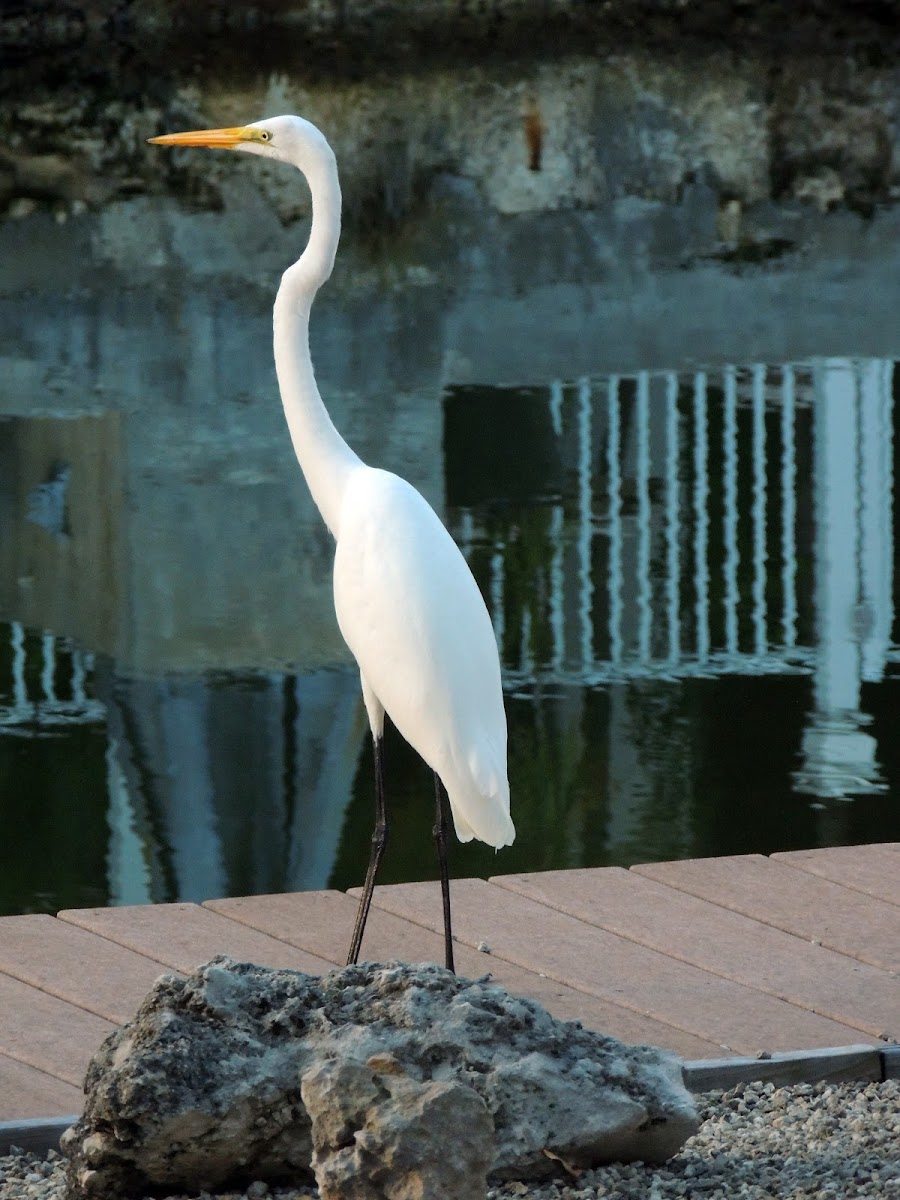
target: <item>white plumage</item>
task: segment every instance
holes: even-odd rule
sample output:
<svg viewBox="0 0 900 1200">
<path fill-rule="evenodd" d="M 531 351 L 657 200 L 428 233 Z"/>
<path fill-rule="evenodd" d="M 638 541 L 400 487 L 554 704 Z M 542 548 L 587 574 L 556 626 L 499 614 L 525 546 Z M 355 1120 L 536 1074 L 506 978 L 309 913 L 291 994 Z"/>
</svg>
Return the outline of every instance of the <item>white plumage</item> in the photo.
<svg viewBox="0 0 900 1200">
<path fill-rule="evenodd" d="M 342 506 L 334 573 L 335 606 L 340 629 L 360 668 L 370 721 L 375 736 L 380 736 L 382 707 L 404 737 L 439 776 L 446 786 L 457 836 L 464 842 L 474 837 L 498 848 L 513 842 L 506 765 L 506 727 L 497 650 L 493 630 L 482 596 L 460 551 L 432 509 L 414 488 L 398 476 L 362 465 L 351 475 Z"/>
</svg>

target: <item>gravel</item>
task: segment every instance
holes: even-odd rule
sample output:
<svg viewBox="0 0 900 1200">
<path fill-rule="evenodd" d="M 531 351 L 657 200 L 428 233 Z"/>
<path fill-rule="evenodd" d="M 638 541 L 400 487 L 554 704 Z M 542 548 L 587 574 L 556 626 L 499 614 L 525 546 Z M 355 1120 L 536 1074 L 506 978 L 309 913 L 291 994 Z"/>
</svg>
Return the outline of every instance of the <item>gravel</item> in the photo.
<svg viewBox="0 0 900 1200">
<path fill-rule="evenodd" d="M 491 1190 L 487 1200 L 597 1200 L 665 1200 L 671 1196 L 699 1200 L 853 1200 L 865 1197 L 900 1197 L 900 1079 L 880 1083 L 804 1084 L 783 1088 L 757 1083 L 705 1094 L 698 1098 L 703 1122 L 699 1131 L 666 1166 L 615 1165 L 539 1185 L 512 1183 Z M 52 1151 L 45 1160 L 23 1153 L 0 1157 L 0 1200 L 64 1200 L 64 1158 Z M 303 1200 L 317 1196 L 316 1190 L 272 1188 L 257 1181 L 241 1193 L 201 1194 L 200 1200 Z M 168 1200 L 198 1200 L 178 1195 Z"/>
</svg>

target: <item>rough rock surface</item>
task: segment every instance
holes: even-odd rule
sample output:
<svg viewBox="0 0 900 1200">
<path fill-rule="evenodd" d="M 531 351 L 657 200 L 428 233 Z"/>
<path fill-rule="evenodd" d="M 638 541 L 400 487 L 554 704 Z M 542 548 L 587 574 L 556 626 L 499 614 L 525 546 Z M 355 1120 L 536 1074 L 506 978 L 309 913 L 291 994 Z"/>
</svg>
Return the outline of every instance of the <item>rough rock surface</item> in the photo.
<svg viewBox="0 0 900 1200">
<path fill-rule="evenodd" d="M 312 1121 L 313 1165 L 322 1200 L 448 1200 L 472 1200 L 487 1192 L 487 1173 L 493 1157 L 493 1122 L 483 1099 L 469 1087 L 456 1082 L 419 1082 L 409 1077 L 397 1060 L 388 1054 L 371 1057 L 365 1066 L 351 1062 L 327 1061 L 309 1071 L 303 1078 L 302 1096 Z"/>
<path fill-rule="evenodd" d="M 308 218 L 307 191 L 282 164 L 232 155 L 165 151 L 146 145 L 146 137 L 165 131 L 234 123 L 283 112 L 299 112 L 322 126 L 335 150 L 341 170 L 344 225 L 377 246 L 427 211 L 442 210 L 451 189 L 455 205 L 479 219 L 584 210 L 609 211 L 626 199 L 682 211 L 684 199 L 700 180 L 721 207 L 776 204 L 791 210 L 848 208 L 866 214 L 900 199 L 900 107 L 893 53 L 870 26 L 879 54 L 866 54 L 861 30 L 845 43 L 840 19 L 822 21 L 808 49 L 748 42 L 733 28 L 737 53 L 725 51 L 718 26 L 724 14 L 717 4 L 713 38 L 656 43 L 646 37 L 647 6 L 620 0 L 642 29 L 637 44 L 620 42 L 608 29 L 610 3 L 592 6 L 573 0 L 571 8 L 594 14 L 578 40 L 557 44 L 541 20 L 537 39 L 517 46 L 515 71 L 462 39 L 454 52 L 427 65 L 414 53 L 395 76 L 360 67 L 346 80 L 335 62 L 312 73 L 298 65 L 295 37 L 264 36 L 268 68 L 256 70 L 245 30 L 220 43 L 205 70 L 165 39 L 170 22 L 161 22 L 157 35 L 120 47 L 127 64 L 108 51 L 82 47 L 87 69 L 74 64 L 70 47 L 57 71 L 33 52 L 41 34 L 22 22 L 21 64 L 0 76 L 0 217 L 50 211 L 58 220 L 137 197 L 170 194 L 192 213 L 260 204 L 285 225 Z M 449 3 L 384 5 L 409 14 L 443 7 L 446 24 L 462 27 L 475 19 Z M 704 6 L 660 0 L 674 20 Z M 249 68 L 235 76 L 220 65 L 229 54 Z M 429 42 L 449 49 L 453 42 L 432 25 Z M 200 17 L 206 5 L 180 5 L 180 14 Z M 770 18 L 785 26 L 781 9 L 770 4 Z M 359 23 L 371 48 L 375 43 L 367 24 Z M 171 31 L 176 43 L 184 41 L 180 23 Z M 725 5 L 745 12 L 766 5 Z M 0 59 L 4 24 L 0 5 Z"/>
<path fill-rule="evenodd" d="M 485 1146 L 493 1179 L 529 1179 L 615 1160 L 662 1161 L 674 1154 L 697 1127 L 695 1104 L 683 1085 L 678 1059 L 652 1047 L 629 1047 L 573 1023 L 557 1021 L 534 1002 L 513 997 L 487 979 L 469 982 L 433 965 L 363 964 L 316 977 L 216 959 L 186 979 L 162 976 L 133 1020 L 106 1040 L 87 1071 L 84 1116 L 64 1136 L 70 1197 L 129 1197 L 164 1188 L 211 1189 L 250 1180 L 310 1182 L 314 1163 L 325 1195 L 363 1198 L 373 1194 L 350 1182 L 354 1160 L 371 1176 L 373 1155 L 394 1165 L 379 1194 L 398 1200 L 419 1196 L 413 1162 L 435 1139 L 434 1113 L 464 1125 L 473 1143 L 434 1193 L 453 1197 L 453 1171 L 470 1180 L 478 1176 L 485 1114 L 493 1121 L 493 1136 Z M 328 1092 L 342 1093 L 341 1108 L 329 1111 Z"/>
</svg>

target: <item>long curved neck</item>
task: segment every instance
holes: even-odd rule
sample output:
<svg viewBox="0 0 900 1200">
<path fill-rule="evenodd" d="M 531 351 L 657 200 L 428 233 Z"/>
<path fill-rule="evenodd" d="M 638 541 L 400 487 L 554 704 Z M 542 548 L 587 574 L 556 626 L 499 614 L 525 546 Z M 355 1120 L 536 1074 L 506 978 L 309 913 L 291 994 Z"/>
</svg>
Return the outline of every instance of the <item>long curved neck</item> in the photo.
<svg viewBox="0 0 900 1200">
<path fill-rule="evenodd" d="M 338 537 L 341 505 L 349 476 L 362 463 L 333 425 L 317 387 L 309 347 L 309 315 L 317 291 L 331 274 L 340 233 L 341 196 L 335 160 L 330 152 L 318 154 L 304 172 L 311 190 L 313 213 L 309 242 L 301 258 L 284 273 L 274 305 L 274 356 L 281 397 L 294 449 L 313 498 L 332 535 Z"/>
</svg>

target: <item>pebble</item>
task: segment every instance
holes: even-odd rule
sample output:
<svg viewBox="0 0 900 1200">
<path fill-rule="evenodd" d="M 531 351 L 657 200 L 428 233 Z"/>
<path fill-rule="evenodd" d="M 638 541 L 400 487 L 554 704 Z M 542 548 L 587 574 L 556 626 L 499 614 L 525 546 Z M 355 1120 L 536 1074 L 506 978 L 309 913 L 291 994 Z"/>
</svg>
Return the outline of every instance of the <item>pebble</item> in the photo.
<svg viewBox="0 0 900 1200">
<path fill-rule="evenodd" d="M 880 1083 L 802 1084 L 787 1088 L 756 1083 L 697 1097 L 703 1124 L 678 1155 L 663 1165 L 617 1164 L 542 1184 L 507 1183 L 491 1190 L 486 1200 L 664 1200 L 681 1197 L 701 1200 L 819 1200 L 900 1200 L 900 1079 Z M 45 1160 L 18 1151 L 0 1158 L 0 1200 L 64 1200 L 64 1158 L 52 1150 Z M 311 1200 L 318 1195 L 316 1189 L 271 1188 L 258 1181 L 244 1191 L 202 1195 L 203 1200 Z M 166 1200 L 199 1200 L 196 1196 L 173 1195 Z"/>
</svg>

